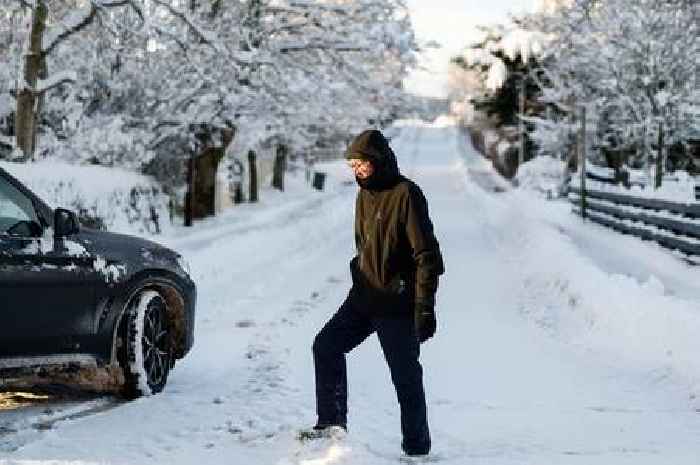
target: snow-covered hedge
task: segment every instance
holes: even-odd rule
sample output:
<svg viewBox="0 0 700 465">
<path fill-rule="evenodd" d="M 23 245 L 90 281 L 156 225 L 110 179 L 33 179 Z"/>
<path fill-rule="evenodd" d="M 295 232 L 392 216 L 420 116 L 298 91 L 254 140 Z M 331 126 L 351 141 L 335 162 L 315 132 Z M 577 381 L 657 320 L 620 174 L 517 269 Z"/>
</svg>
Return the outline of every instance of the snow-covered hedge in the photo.
<svg viewBox="0 0 700 465">
<path fill-rule="evenodd" d="M 0 162 L 0 166 L 22 182 L 52 207 L 61 207 L 76 211 L 84 225 L 116 232 L 136 234 L 156 234 L 170 227 L 168 204 L 168 198 L 162 191 L 160 186 L 151 178 L 134 172 L 121 169 L 96 166 L 81 166 L 56 162 L 43 161 L 27 164 Z"/>
<path fill-rule="evenodd" d="M 564 162 L 555 158 L 548 156 L 539 156 L 528 161 L 518 168 L 515 180 L 519 188 L 536 192 L 550 198 L 557 197 L 560 195 L 562 186 L 564 181 Z"/>
</svg>

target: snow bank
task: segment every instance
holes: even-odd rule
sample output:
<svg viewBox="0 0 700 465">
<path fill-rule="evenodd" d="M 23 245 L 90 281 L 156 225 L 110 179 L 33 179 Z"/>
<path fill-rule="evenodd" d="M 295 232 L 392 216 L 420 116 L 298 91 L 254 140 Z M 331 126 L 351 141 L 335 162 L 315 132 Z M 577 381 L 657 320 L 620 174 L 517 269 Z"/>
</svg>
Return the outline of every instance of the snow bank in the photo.
<svg viewBox="0 0 700 465">
<path fill-rule="evenodd" d="M 697 336 L 700 331 L 700 291 L 697 286 L 698 269 L 676 259 L 660 247 L 587 223 L 583 223 L 568 212 L 568 206 L 553 203 L 539 204 L 533 199 L 519 198 L 520 202 L 529 204 L 539 212 L 530 215 L 540 217 L 535 222 L 519 219 L 518 238 L 520 244 L 517 262 L 520 310 L 527 318 L 554 336 L 586 350 L 593 350 L 616 360 L 623 365 L 665 379 L 679 380 L 689 387 L 691 402 L 700 394 L 700 341 Z M 542 219 L 557 227 L 542 224 Z M 520 196 L 529 194 L 521 191 Z"/>
<path fill-rule="evenodd" d="M 524 163 L 518 170 L 515 177 L 516 182 L 520 189 L 528 190 L 544 195 L 549 198 L 559 196 L 561 186 L 563 182 L 564 168 L 564 162 L 548 156 L 541 156 Z"/>
<path fill-rule="evenodd" d="M 163 194 L 159 185 L 151 178 L 134 172 L 121 169 L 96 166 L 79 166 L 53 161 L 43 161 L 28 164 L 0 162 L 0 167 L 21 181 L 53 208 L 62 207 L 75 211 L 86 225 L 105 229 L 115 232 L 138 234 L 155 234 L 169 228 L 168 198 Z"/>
</svg>

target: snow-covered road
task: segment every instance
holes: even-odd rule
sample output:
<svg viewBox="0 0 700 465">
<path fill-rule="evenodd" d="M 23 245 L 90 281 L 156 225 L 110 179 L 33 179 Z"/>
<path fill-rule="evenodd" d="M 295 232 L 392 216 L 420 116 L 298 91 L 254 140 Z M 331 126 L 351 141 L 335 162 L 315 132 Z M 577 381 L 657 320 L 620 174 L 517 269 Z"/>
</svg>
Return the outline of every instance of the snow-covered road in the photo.
<svg viewBox="0 0 700 465">
<path fill-rule="evenodd" d="M 518 191 L 496 192 L 504 187 L 485 162 L 462 139 L 454 126 L 405 124 L 392 141 L 403 171 L 416 180 L 426 193 L 448 268 L 438 294 L 438 334 L 422 348 L 434 457 L 444 464 L 653 464 L 696 465 L 700 460 L 700 418 L 694 397 L 700 385 L 700 296 L 699 271 L 658 248 L 577 220 L 564 202 L 547 202 Z M 369 340 L 349 356 L 350 434 L 343 442 L 312 447 L 297 443 L 294 432 L 315 422 L 311 344 L 315 333 L 343 300 L 350 281 L 347 264 L 353 253 L 352 229 L 355 187 L 340 165 L 329 165 L 330 185 L 325 193 L 311 192 L 292 178 L 290 193 L 266 192 L 261 205 L 235 208 L 188 231 L 180 230 L 165 242 L 190 258 L 199 293 L 196 340 L 193 352 L 175 368 L 164 393 L 77 418 L 70 418 L 38 431 L 26 418 L 12 423 L 18 431 L 0 440 L 0 465 L 36 460 L 46 463 L 175 464 L 380 465 L 398 462 L 400 441 L 398 405 L 376 337 Z"/>
</svg>

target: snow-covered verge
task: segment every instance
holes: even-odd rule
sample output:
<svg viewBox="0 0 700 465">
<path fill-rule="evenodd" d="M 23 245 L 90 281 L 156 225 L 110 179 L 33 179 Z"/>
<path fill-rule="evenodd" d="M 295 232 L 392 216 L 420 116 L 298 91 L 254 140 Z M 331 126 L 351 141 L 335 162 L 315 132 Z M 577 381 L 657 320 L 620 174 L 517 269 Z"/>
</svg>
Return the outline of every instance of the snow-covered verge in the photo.
<svg viewBox="0 0 700 465">
<path fill-rule="evenodd" d="M 579 220 L 565 201 L 547 201 L 523 188 L 496 192 L 491 165 L 460 139 L 454 127 L 403 127 L 392 141 L 403 172 L 416 180 L 425 192 L 447 266 L 437 295 L 438 333 L 421 350 L 435 460 L 448 465 L 600 465 L 696 465 L 700 450 L 697 439 L 700 424 L 695 397 L 700 371 L 696 358 L 700 344 L 692 335 L 700 333 L 698 271 L 660 248 Z M 199 288 L 194 351 L 176 366 L 163 393 L 78 418 L 55 422 L 46 430 L 27 429 L 0 418 L 0 427 L 19 429 L 0 440 L 0 465 L 18 465 L 33 460 L 44 465 L 92 464 L 135 465 L 163 464 L 348 465 L 388 465 L 398 463 L 401 437 L 398 405 L 377 339 L 372 336 L 348 356 L 350 431 L 344 441 L 304 445 L 293 439 L 297 430 L 314 423 L 314 375 L 311 351 L 313 337 L 346 296 L 351 281 L 347 264 L 353 253 L 352 216 L 356 188 L 343 162 L 322 166 L 330 175 L 327 192 L 315 192 L 292 177 L 284 194 L 264 190 L 260 204 L 239 206 L 188 229 L 177 228 L 162 240 L 188 257 Z"/>
<path fill-rule="evenodd" d="M 696 397 L 700 395 L 700 344 L 696 336 L 700 330 L 700 268 L 683 263 L 681 254 L 665 250 L 659 246 L 582 220 L 571 213 L 572 208 L 566 198 L 559 202 L 543 203 L 533 196 L 561 181 L 563 163 L 547 157 L 538 157 L 522 166 L 518 178 L 521 189 L 512 192 L 512 204 L 529 205 L 518 216 L 524 215 L 549 224 L 556 228 L 541 228 L 537 236 L 524 237 L 518 231 L 523 267 L 521 311 L 538 326 L 555 336 L 587 350 L 595 350 L 613 357 L 623 357 L 626 362 L 650 373 L 657 373 L 661 379 L 674 378 L 685 385 L 692 405 L 700 407 Z M 686 173 L 676 174 L 673 178 L 667 178 L 663 188 L 658 190 L 637 188 L 627 189 L 587 179 L 587 188 L 608 192 L 687 203 L 691 203 L 694 182 Z M 638 208 L 621 206 L 598 199 L 588 199 L 593 202 L 635 213 L 690 223 L 696 221 L 668 212 L 654 212 Z M 678 239 L 677 235 L 655 227 L 625 220 L 624 223 Z M 595 173 L 601 176 L 610 175 L 607 171 L 598 169 Z M 613 217 L 597 212 L 595 214 L 617 222 Z"/>
<path fill-rule="evenodd" d="M 53 208 L 62 207 L 75 211 L 86 225 L 106 229 L 114 232 L 150 235 L 171 229 L 168 207 L 168 199 L 156 181 L 151 178 L 132 171 L 96 166 L 82 166 L 52 161 L 40 161 L 26 164 L 7 162 L 0 162 L 0 166 L 23 183 Z"/>
<path fill-rule="evenodd" d="M 700 393 L 700 343 L 697 336 L 700 331 L 700 268 L 686 263 L 674 254 L 655 244 L 620 234 L 571 214 L 571 207 L 564 201 L 545 204 L 538 203 L 525 192 L 516 192 L 513 200 L 532 205 L 523 215 L 550 226 L 539 228 L 537 235 L 519 236 L 522 261 L 519 269 L 523 276 L 519 292 L 522 298 L 520 310 L 529 319 L 552 335 L 586 351 L 593 351 L 621 362 L 628 368 L 648 373 L 664 383 L 672 380 L 685 386 L 690 406 L 700 407 L 700 401 L 695 399 Z"/>
<path fill-rule="evenodd" d="M 507 250 L 509 267 L 503 278 L 517 295 L 516 307 L 522 315 L 552 336 L 582 350 L 612 358 L 624 357 L 626 366 L 682 381 L 692 406 L 700 406 L 695 400 L 700 391 L 700 343 L 695 336 L 700 330 L 700 268 L 687 264 L 675 254 L 655 244 L 624 235 L 574 216 L 567 197 L 552 203 L 543 201 L 541 193 L 561 180 L 563 163 L 550 157 L 538 157 L 524 164 L 519 174 L 519 187 L 493 198 L 483 197 L 481 205 L 487 212 L 487 222 L 502 221 L 502 228 L 492 241 L 492 249 L 499 249 L 498 256 Z"/>
<path fill-rule="evenodd" d="M 518 230 L 523 269 L 521 311 L 536 324 L 557 337 L 588 350 L 595 350 L 613 357 L 623 357 L 628 362 L 659 376 L 682 379 L 693 405 L 700 407 L 700 401 L 694 401 L 700 392 L 700 343 L 695 336 L 700 330 L 700 269 L 681 261 L 682 255 L 664 249 L 658 245 L 618 233 L 575 216 L 566 196 L 561 201 L 544 203 L 538 200 L 540 193 L 562 181 L 563 162 L 547 157 L 537 157 L 522 166 L 517 178 L 521 189 L 511 192 L 510 205 L 529 205 L 514 216 L 514 221 L 522 222 L 540 230 L 536 235 L 525 236 Z M 587 179 L 587 188 L 608 192 L 689 203 L 694 183 L 686 173 L 676 174 L 673 179 L 669 177 L 664 188 L 658 190 L 637 188 L 627 189 Z M 588 201 L 625 210 L 694 224 L 694 220 L 667 212 L 655 212 L 633 207 L 625 207 L 597 199 Z M 622 221 L 676 238 L 680 237 L 652 226 Z M 598 168 L 596 174 L 603 176 L 611 174 Z M 522 220 L 523 216 L 530 217 L 530 221 Z M 571 183 L 581 182 L 575 177 Z"/>
</svg>

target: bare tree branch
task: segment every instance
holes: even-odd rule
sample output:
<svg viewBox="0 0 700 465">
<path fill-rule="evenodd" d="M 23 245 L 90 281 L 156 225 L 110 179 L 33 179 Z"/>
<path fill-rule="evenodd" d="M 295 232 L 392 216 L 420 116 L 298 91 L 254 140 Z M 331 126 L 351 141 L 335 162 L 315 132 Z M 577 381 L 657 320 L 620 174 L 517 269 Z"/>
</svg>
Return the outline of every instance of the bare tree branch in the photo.
<svg viewBox="0 0 700 465">
<path fill-rule="evenodd" d="M 91 24 L 95 17 L 97 12 L 95 5 L 91 4 L 87 13 L 80 21 L 68 27 L 54 38 L 47 46 L 43 47 L 42 56 L 45 57 L 51 53 L 59 44 L 73 34 L 78 32 Z"/>
<path fill-rule="evenodd" d="M 66 29 L 54 37 L 49 44 L 43 47 L 42 56 L 45 57 L 51 53 L 58 45 L 74 34 L 84 29 L 92 23 L 100 9 L 113 8 L 131 6 L 143 21 L 143 13 L 140 7 L 135 4 L 133 0 L 91 0 L 89 8 L 85 10 L 85 15 L 79 20 L 65 28 Z M 27 0 L 18 0 L 22 2 Z"/>
<path fill-rule="evenodd" d="M 360 46 L 346 43 L 331 43 L 317 42 L 315 43 L 312 42 L 308 43 L 292 43 L 281 45 L 276 50 L 281 53 L 300 52 L 316 49 L 340 51 L 352 51 L 356 52 L 361 51 L 368 51 L 367 47 Z"/>
<path fill-rule="evenodd" d="M 189 30 L 199 39 L 216 51 L 220 51 L 219 50 L 215 43 L 194 23 L 186 12 L 179 10 L 163 0 L 152 0 L 157 4 L 168 10 L 172 15 L 179 19 L 188 26 Z"/>
</svg>

